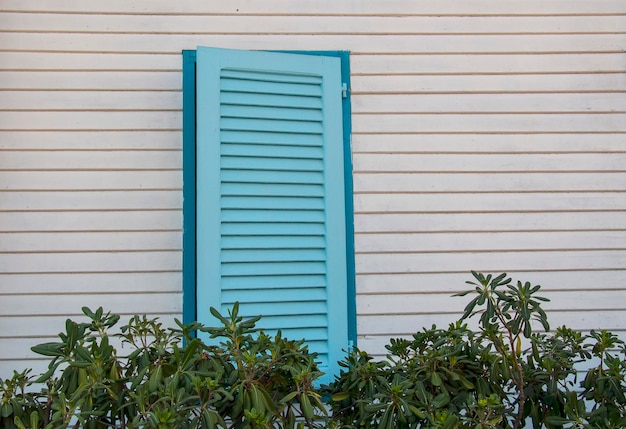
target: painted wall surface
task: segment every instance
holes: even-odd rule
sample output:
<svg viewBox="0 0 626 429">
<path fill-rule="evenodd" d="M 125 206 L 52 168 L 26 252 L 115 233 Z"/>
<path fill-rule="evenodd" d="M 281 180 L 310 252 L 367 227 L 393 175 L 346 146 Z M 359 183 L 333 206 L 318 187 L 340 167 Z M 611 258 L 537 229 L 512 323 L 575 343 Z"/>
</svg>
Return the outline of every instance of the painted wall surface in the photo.
<svg viewBox="0 0 626 429">
<path fill-rule="evenodd" d="M 14 368 L 42 367 L 28 347 L 52 339 L 68 317 L 79 317 L 81 306 L 101 307 L 127 316 L 142 312 L 169 320 L 181 316 L 182 191 L 181 50 L 205 46 L 267 50 L 351 50 L 358 332 L 360 347 L 380 354 L 389 337 L 409 334 L 431 324 L 446 325 L 460 314 L 464 301 L 449 294 L 465 289 L 470 270 L 511 273 L 516 278 L 541 283 L 551 301 L 547 306 L 554 325 L 566 323 L 578 329 L 609 328 L 626 336 L 626 4 L 623 0 L 430 1 L 372 0 L 325 0 L 306 2 L 282 0 L 170 1 L 1 0 L 0 5 L 0 377 Z"/>
</svg>

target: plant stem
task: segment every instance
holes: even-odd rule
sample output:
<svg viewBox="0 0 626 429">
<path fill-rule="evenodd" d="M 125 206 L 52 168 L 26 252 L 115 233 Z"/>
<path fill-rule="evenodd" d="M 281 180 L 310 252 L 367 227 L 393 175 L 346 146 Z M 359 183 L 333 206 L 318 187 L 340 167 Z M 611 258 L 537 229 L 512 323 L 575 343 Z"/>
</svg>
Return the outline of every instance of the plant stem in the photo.
<svg viewBox="0 0 626 429">
<path fill-rule="evenodd" d="M 488 298 L 492 301 L 498 319 L 502 324 L 506 330 L 509 342 L 510 350 L 513 366 L 513 370 L 517 373 L 517 377 L 513 377 L 513 381 L 517 388 L 518 392 L 518 411 L 513 428 L 516 429 L 520 428 L 525 401 L 524 382 L 523 371 L 521 365 L 518 360 L 515 345 L 519 334 L 514 335 L 512 331 L 508 326 L 507 321 L 492 295 Z M 505 361 L 509 361 L 504 350 L 501 353 Z"/>
</svg>

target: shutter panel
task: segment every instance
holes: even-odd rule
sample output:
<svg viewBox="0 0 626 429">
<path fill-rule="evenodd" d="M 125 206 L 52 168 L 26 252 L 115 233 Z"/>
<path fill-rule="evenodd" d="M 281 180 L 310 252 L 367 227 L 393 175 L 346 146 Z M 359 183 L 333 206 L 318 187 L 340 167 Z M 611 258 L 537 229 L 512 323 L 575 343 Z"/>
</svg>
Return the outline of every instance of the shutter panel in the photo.
<svg viewBox="0 0 626 429">
<path fill-rule="evenodd" d="M 319 353 L 322 369 L 329 374 L 324 381 L 330 381 L 330 375 L 338 371 L 337 363 L 348 344 L 347 322 L 346 253 L 340 63 L 338 58 L 278 53 L 198 48 L 197 53 L 197 310 L 198 320 L 209 325 L 215 324 L 207 309 L 212 305 L 224 313 L 238 300 L 242 316 L 264 315 L 258 325 L 270 332 L 280 329 L 289 339 L 305 338 L 311 350 Z"/>
</svg>

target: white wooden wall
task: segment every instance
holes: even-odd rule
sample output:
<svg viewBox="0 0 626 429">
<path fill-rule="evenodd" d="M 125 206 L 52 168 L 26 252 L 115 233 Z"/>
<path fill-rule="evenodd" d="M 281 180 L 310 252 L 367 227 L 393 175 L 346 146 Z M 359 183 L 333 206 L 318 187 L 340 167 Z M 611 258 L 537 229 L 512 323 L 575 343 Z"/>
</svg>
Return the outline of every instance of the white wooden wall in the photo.
<svg viewBox="0 0 626 429">
<path fill-rule="evenodd" d="M 626 3 L 622 0 L 460 0 L 456 1 L 350 0 L 291 1 L 287 0 L 171 1 L 0 0 L 0 378 L 14 368 L 43 365 L 29 352 L 30 345 L 49 340 L 63 327 L 64 318 L 79 316 L 81 305 L 98 306 L 126 315 L 145 313 L 170 319 L 181 314 L 181 137 L 181 51 L 201 45 L 248 49 L 351 50 L 354 182 L 359 345 L 379 354 L 390 336 L 407 335 L 432 323 L 446 325 L 458 315 L 466 300 L 448 296 L 464 288 L 470 269 L 512 273 L 514 277 L 544 284 L 554 325 L 565 322 L 578 329 L 607 328 L 625 334 L 626 296 Z"/>
</svg>

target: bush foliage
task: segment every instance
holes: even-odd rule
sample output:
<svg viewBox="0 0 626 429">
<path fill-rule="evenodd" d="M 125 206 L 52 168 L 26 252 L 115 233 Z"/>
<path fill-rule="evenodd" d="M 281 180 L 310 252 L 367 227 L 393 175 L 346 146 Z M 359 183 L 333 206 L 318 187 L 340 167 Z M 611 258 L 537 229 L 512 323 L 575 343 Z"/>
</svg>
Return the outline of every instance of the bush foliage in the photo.
<svg viewBox="0 0 626 429">
<path fill-rule="evenodd" d="M 224 429 L 263 428 L 460 428 L 626 428 L 626 347 L 622 341 L 608 331 L 592 331 L 586 335 L 563 326 L 551 332 L 538 286 L 520 282 L 514 283 L 504 274 L 493 276 L 473 272 L 472 290 L 458 295 L 472 295 L 462 317 L 445 329 L 434 326 L 420 330 L 409 339 L 392 339 L 387 346 L 387 358 L 379 361 L 358 348 L 348 351 L 340 364 L 343 369 L 329 386 L 319 386 L 316 382 L 322 374 L 317 365 L 315 353 L 310 353 L 303 340 L 294 341 L 277 334 L 272 337 L 254 327 L 260 317 L 245 319 L 238 315 L 238 304 L 226 316 L 210 309 L 221 325 L 213 328 L 194 323 L 165 329 L 159 320 L 136 315 L 120 328 L 118 315 L 82 308 L 89 321 L 81 324 L 68 319 L 58 341 L 34 346 L 33 351 L 50 359 L 49 371 L 35 378 L 28 369 L 0 382 L 0 428 L 220 428 Z M 112 344 L 121 339 L 129 353 L 122 356 Z M 196 337 L 196 331 L 205 332 L 215 339 L 207 344 Z M 468 328 L 468 319 L 475 319 L 476 330 Z"/>
</svg>

